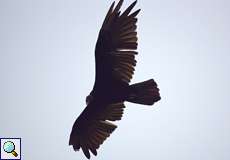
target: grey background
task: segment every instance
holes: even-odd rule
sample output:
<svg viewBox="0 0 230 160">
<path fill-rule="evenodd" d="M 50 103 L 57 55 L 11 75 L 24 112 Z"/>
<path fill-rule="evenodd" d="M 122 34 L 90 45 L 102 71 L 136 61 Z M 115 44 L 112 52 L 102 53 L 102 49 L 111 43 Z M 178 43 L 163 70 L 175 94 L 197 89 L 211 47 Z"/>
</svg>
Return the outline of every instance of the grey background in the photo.
<svg viewBox="0 0 230 160">
<path fill-rule="evenodd" d="M 151 107 L 126 103 L 127 108 L 122 121 L 118 122 L 118 128 L 100 148 L 98 156 L 91 159 L 109 160 L 123 159 L 192 160 L 230 160 L 230 154 L 230 110 L 229 102 L 230 78 L 229 74 L 230 62 L 230 23 L 229 19 L 230 11 L 230 0 L 171 0 L 153 1 L 139 0 L 136 9 L 141 7 L 138 24 L 139 43 L 136 72 L 132 83 L 146 80 L 153 77 L 157 81 L 160 88 L 162 100 L 158 103 Z M 41 0 L 37 1 L 17 0 L 0 0 L 0 137 L 22 137 L 22 153 L 25 160 L 31 160 L 66 159 L 70 160 L 85 159 L 83 153 L 75 152 L 68 145 L 69 136 L 73 123 L 85 106 L 85 98 L 92 88 L 94 80 L 94 48 L 98 33 L 105 15 L 112 0 L 87 0 L 83 1 L 69 0 Z M 122 9 L 127 7 L 132 1 L 126 0 Z"/>
</svg>

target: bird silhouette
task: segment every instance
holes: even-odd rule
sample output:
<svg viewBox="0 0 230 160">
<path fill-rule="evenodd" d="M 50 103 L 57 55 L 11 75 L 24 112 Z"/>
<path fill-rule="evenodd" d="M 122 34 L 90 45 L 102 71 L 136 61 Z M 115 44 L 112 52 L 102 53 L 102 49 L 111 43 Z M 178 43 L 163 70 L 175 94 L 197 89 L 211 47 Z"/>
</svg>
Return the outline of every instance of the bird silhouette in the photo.
<svg viewBox="0 0 230 160">
<path fill-rule="evenodd" d="M 96 156 L 98 148 L 105 140 L 117 127 L 112 121 L 121 120 L 125 106 L 124 103 L 126 101 L 139 104 L 148 105 L 152 105 L 161 99 L 156 82 L 152 79 L 142 82 L 130 85 L 129 83 L 133 76 L 136 64 L 135 55 L 137 55 L 137 36 L 136 27 L 137 19 L 136 17 L 140 11 L 139 9 L 131 13 L 131 11 L 135 6 L 137 1 L 134 1 L 125 11 L 121 13 L 120 9 L 124 0 L 120 0 L 116 6 L 114 1 L 108 11 L 101 28 L 99 34 L 96 44 L 95 53 L 96 75 L 93 89 L 87 97 L 86 102 L 87 106 L 76 120 L 73 126 L 69 141 L 69 145 L 72 145 L 74 150 L 77 151 L 81 148 L 83 152 L 88 159 L 90 158 L 90 152 Z"/>
</svg>

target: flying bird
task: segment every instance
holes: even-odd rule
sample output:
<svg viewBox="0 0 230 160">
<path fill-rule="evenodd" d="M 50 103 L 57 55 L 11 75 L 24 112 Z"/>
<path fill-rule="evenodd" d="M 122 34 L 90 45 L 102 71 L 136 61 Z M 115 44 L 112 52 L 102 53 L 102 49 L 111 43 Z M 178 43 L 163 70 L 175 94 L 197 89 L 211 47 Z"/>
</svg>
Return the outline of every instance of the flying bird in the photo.
<svg viewBox="0 0 230 160">
<path fill-rule="evenodd" d="M 101 28 L 99 34 L 96 44 L 95 53 L 96 75 L 93 89 L 86 98 L 86 102 L 87 106 L 76 120 L 72 128 L 69 141 L 69 145 L 72 145 L 74 150 L 77 151 L 81 148 L 83 152 L 88 159 L 90 158 L 90 152 L 96 156 L 98 148 L 105 140 L 117 127 L 112 121 L 121 120 L 125 106 L 124 103 L 126 101 L 139 104 L 148 105 L 152 105 L 161 99 L 156 82 L 152 79 L 142 82 L 130 85 L 129 83 L 133 76 L 136 63 L 135 56 L 138 52 L 136 51 L 137 47 L 137 36 L 136 27 L 137 19 L 136 17 L 140 11 L 140 9 L 133 12 L 132 11 L 137 1 L 135 1 L 123 12 L 119 11 L 124 0 L 120 0 L 116 6 L 114 1 L 108 11 Z"/>
</svg>

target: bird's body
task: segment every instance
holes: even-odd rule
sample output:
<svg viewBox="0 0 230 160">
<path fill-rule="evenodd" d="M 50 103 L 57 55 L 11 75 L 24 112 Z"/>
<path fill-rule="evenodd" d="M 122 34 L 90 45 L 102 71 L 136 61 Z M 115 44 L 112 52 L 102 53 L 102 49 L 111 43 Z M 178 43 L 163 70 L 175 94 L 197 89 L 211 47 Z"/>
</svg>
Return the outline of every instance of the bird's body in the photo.
<svg viewBox="0 0 230 160">
<path fill-rule="evenodd" d="M 111 40 L 109 31 L 100 31 L 96 46 L 95 54 L 96 66 L 96 72 L 95 83 L 93 89 L 91 93 L 93 97 L 102 98 L 104 102 L 105 101 L 108 100 L 108 102 L 114 101 L 114 100 L 119 102 L 120 101 L 125 100 L 127 93 L 129 84 L 124 82 L 119 79 L 114 77 L 110 67 L 106 67 L 114 63 L 112 56 L 110 59 L 110 55 L 104 55 L 104 53 L 108 51 L 109 53 L 109 48 L 112 48 L 111 44 L 107 43 Z"/>
<path fill-rule="evenodd" d="M 136 25 L 137 19 L 136 17 L 140 10 L 138 10 L 130 14 L 131 11 L 135 5 L 136 1 L 133 3 L 121 14 L 119 10 L 124 0 L 120 0 L 116 7 L 114 9 L 114 2 L 111 6 L 106 16 L 98 37 L 96 45 L 95 52 L 96 75 L 93 89 L 90 94 L 86 99 L 87 105 L 86 107 L 74 123 L 70 137 L 69 144 L 73 146 L 74 150 L 78 150 L 81 148 L 87 158 L 90 158 L 89 150 L 95 155 L 97 155 L 97 150 L 107 137 L 118 127 L 110 121 L 116 121 L 121 119 L 125 107 L 124 102 L 127 101 L 129 102 L 147 105 L 151 105 L 160 100 L 159 90 L 154 80 L 152 79 L 142 82 L 130 85 L 129 83 L 133 75 L 136 62 L 135 58 L 137 46 L 137 38 Z"/>
</svg>

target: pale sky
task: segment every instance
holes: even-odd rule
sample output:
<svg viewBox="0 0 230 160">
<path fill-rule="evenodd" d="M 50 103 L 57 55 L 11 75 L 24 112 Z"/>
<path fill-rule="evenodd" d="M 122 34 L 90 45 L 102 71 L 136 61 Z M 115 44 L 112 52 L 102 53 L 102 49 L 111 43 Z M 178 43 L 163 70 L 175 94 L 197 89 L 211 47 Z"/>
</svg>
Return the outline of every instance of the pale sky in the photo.
<svg viewBox="0 0 230 160">
<path fill-rule="evenodd" d="M 136 71 L 132 83 L 143 81 L 152 78 L 158 83 L 162 99 L 153 106 L 145 106 L 127 103 L 123 119 L 115 124 L 119 125 L 115 131 L 104 143 L 98 151 L 98 156 L 91 158 L 97 160 L 112 160 L 127 159 L 138 160 L 142 159 L 163 160 L 230 160 L 230 102 L 230 77 L 229 73 L 230 63 L 230 0 L 169 0 L 153 1 L 139 0 L 135 9 L 142 9 L 138 17 L 138 33 L 139 41 Z M 83 1 L 71 0 L 42 0 L 36 1 L 22 0 L 18 1 L 10 0 L 0 0 L 0 137 L 22 137 L 22 157 L 26 160 L 43 160 L 54 159 L 79 160 L 86 159 L 82 152 L 74 152 L 68 144 L 69 136 L 73 123 L 85 106 L 85 98 L 92 89 L 94 81 L 94 49 L 98 33 L 106 13 L 112 2 L 111 0 L 87 0 Z M 122 10 L 131 4 L 132 0 L 125 0 Z"/>
</svg>

